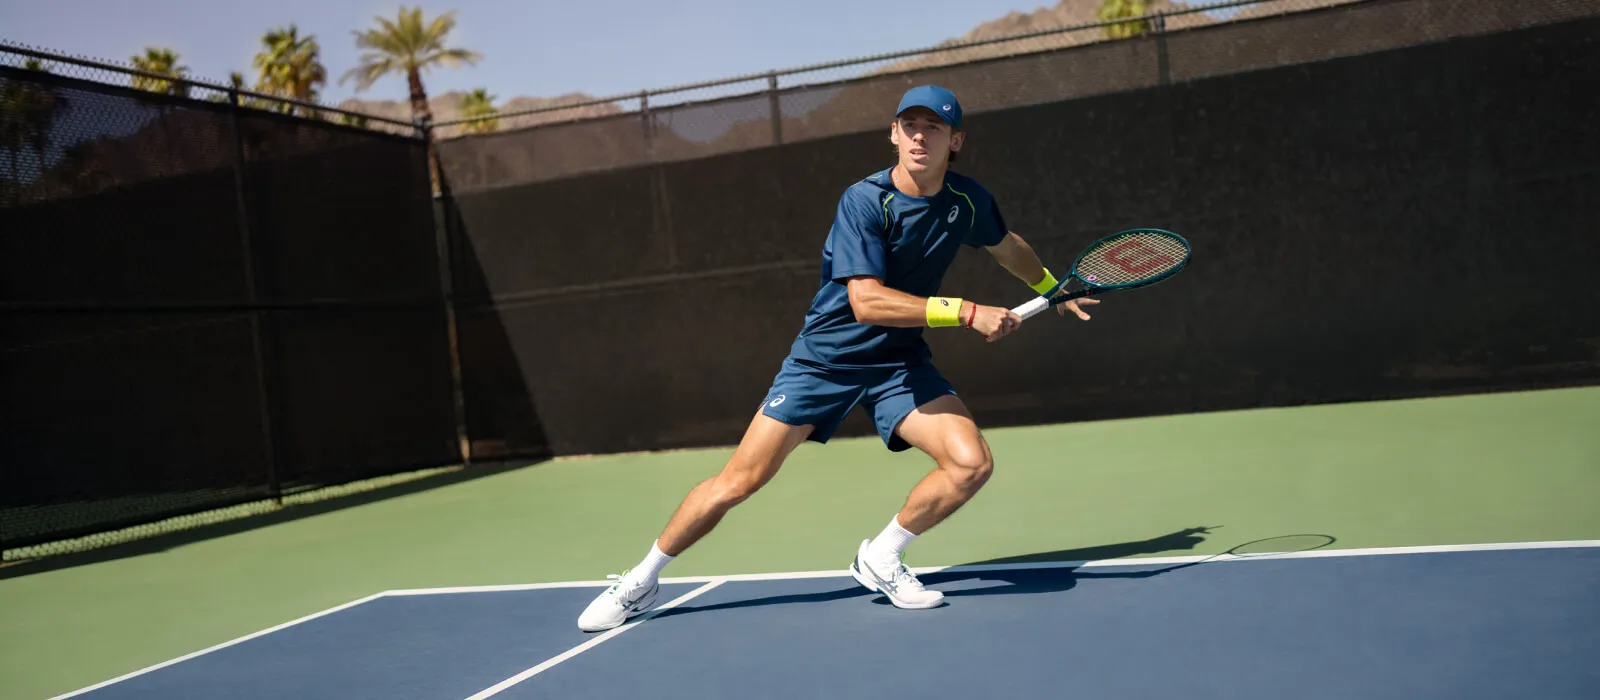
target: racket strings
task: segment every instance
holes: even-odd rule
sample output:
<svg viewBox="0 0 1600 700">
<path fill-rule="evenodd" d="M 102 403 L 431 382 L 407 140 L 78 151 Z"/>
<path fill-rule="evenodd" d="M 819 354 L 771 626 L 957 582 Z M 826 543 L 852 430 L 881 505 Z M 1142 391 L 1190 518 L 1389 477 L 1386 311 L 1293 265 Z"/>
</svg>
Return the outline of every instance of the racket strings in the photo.
<svg viewBox="0 0 1600 700">
<path fill-rule="evenodd" d="M 1079 276 L 1095 285 L 1117 285 L 1137 282 L 1158 277 L 1180 264 L 1188 255 L 1187 249 L 1181 242 L 1170 237 L 1148 233 L 1140 233 L 1107 241 L 1088 252 L 1078 264 Z"/>
</svg>

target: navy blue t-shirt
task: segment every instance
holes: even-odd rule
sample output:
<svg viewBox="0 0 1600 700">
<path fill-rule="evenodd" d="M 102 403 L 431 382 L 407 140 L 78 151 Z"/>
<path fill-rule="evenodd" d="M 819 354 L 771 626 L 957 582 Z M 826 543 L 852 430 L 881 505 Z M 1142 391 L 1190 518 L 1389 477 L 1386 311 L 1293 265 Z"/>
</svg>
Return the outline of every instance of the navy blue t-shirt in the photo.
<svg viewBox="0 0 1600 700">
<path fill-rule="evenodd" d="M 1009 231 L 994 197 L 973 179 L 948 171 L 941 189 L 929 198 L 911 197 L 894 187 L 890 167 L 853 184 L 842 194 L 833 224 L 823 248 L 820 286 L 805 317 L 804 327 L 790 349 L 792 356 L 801 361 L 840 368 L 905 366 L 925 361 L 932 355 L 922 337 L 923 327 L 897 328 L 858 323 L 848 299 L 847 278 L 862 275 L 877 276 L 889 287 L 920 297 L 938 296 L 943 278 L 961 246 L 981 247 L 999 244 Z"/>
</svg>

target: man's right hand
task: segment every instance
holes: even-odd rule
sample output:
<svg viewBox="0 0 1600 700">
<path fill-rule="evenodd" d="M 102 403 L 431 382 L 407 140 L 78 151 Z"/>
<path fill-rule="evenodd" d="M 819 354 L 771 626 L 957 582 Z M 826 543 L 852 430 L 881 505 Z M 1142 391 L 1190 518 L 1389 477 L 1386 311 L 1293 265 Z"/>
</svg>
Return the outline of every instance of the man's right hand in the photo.
<svg viewBox="0 0 1600 700">
<path fill-rule="evenodd" d="M 994 342 L 1020 327 L 1022 319 L 1019 315 L 1006 308 L 973 304 L 974 308 L 969 326 L 984 336 L 987 341 Z"/>
</svg>

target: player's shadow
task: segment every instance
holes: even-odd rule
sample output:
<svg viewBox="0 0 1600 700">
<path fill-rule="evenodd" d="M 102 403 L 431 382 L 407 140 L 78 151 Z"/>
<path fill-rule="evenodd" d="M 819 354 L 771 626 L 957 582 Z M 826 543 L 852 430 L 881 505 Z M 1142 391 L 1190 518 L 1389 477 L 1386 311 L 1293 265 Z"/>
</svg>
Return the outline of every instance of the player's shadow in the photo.
<svg viewBox="0 0 1600 700">
<path fill-rule="evenodd" d="M 1116 571 L 1087 571 L 1070 562 L 1095 561 L 1192 550 L 1205 540 L 1212 527 L 1194 527 L 1144 540 L 978 561 L 918 576 L 925 586 L 941 590 L 947 597 L 1033 594 L 1065 591 L 1075 587 L 1079 579 L 1096 578 L 1138 579 L 1150 577 L 1194 565 L 1198 562 L 1138 567 L 1136 560 Z M 779 595 L 702 605 L 686 605 L 660 612 L 656 618 L 729 609 L 825 602 L 874 595 L 878 604 L 889 605 L 887 599 L 849 580 L 848 584 L 817 592 Z M 1009 565 L 1037 567 L 1007 569 L 963 570 L 969 567 L 995 567 Z M 967 586 L 974 581 L 979 586 Z"/>
</svg>

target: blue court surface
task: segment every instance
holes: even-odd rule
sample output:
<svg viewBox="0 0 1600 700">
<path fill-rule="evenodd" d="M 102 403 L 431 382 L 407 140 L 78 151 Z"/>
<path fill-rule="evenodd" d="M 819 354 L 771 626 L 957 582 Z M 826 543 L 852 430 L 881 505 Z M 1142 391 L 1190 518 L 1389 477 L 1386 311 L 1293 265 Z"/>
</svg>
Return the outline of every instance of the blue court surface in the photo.
<svg viewBox="0 0 1600 700">
<path fill-rule="evenodd" d="M 922 574 L 925 583 L 946 593 L 947 605 L 928 611 L 901 611 L 839 571 L 666 580 L 657 610 L 609 633 L 585 634 L 575 627 L 576 614 L 605 585 L 597 582 L 386 592 L 62 697 L 187 699 L 373 698 L 430 700 L 564 698 L 764 698 L 1009 697 L 1301 699 L 1310 698 L 1539 698 L 1543 700 L 1600 698 L 1600 541 L 1380 550 L 1338 550 L 1237 558 L 1185 558 L 950 568 Z"/>
</svg>

